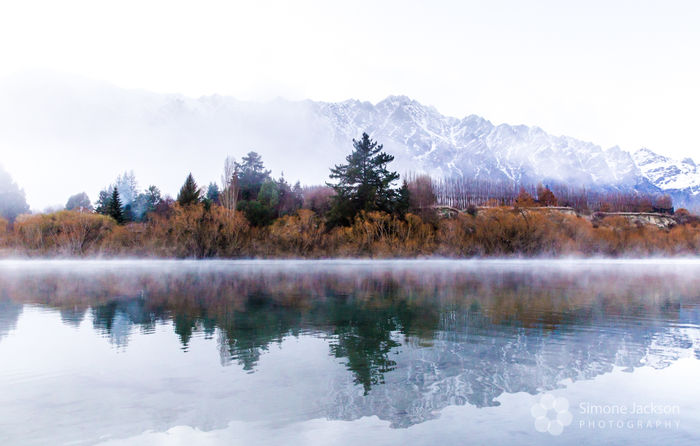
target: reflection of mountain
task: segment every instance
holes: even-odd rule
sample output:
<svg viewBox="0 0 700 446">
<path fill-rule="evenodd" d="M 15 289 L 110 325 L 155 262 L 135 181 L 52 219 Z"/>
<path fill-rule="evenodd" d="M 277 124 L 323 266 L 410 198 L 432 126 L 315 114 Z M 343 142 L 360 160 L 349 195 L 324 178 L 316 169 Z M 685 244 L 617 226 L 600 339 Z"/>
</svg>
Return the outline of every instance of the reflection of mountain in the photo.
<svg viewBox="0 0 700 446">
<path fill-rule="evenodd" d="M 119 347 L 126 347 L 137 326 L 142 333 L 151 333 L 158 322 L 169 322 L 185 350 L 196 333 L 218 341 L 222 364 L 237 363 L 245 370 L 254 372 L 264 351 L 290 336 L 314 336 L 328 340 L 328 351 L 352 373 L 352 381 L 335 380 L 324 411 L 332 419 L 351 419 L 376 415 L 400 428 L 432 418 L 444 407 L 468 403 L 480 407 L 497 405 L 495 398 L 505 392 L 536 392 L 557 387 L 564 380 L 586 380 L 611 371 L 614 366 L 633 368 L 643 366 L 664 367 L 684 354 L 700 356 L 698 295 L 700 280 L 696 272 L 655 270 L 632 271 L 608 268 L 590 271 L 553 270 L 543 267 L 534 272 L 496 267 L 483 269 L 397 268 L 330 267 L 318 272 L 278 269 L 264 264 L 232 271 L 172 270 L 160 275 L 133 271 L 87 275 L 54 271 L 31 278 L 21 273 L 0 278 L 0 291 L 14 300 L 1 304 L 0 318 L 17 318 L 22 306 L 14 302 L 39 303 L 58 308 L 65 323 L 79 323 L 88 308 L 93 327 Z"/>
<path fill-rule="evenodd" d="M 403 427 L 434 418 L 443 407 L 468 403 L 479 407 L 499 405 L 494 399 L 504 392 L 527 392 L 533 394 L 545 390 L 557 388 L 563 380 L 591 379 L 601 374 L 611 372 L 614 367 L 639 367 L 645 365 L 664 367 L 681 355 L 681 350 L 700 347 L 700 337 L 695 329 L 695 339 L 691 340 L 686 332 L 665 330 L 658 326 L 639 326 L 631 324 L 622 328 L 611 321 L 596 321 L 595 330 L 585 329 L 567 332 L 501 327 L 497 329 L 481 330 L 467 325 L 465 333 L 439 332 L 429 347 L 403 348 L 398 356 L 393 356 L 397 364 L 392 372 L 385 375 L 381 386 L 376 386 L 364 397 L 352 388 L 339 389 L 331 418 L 350 419 L 375 415 L 391 421 L 394 426 Z M 664 348 L 654 348 L 660 339 L 664 339 Z"/>
</svg>

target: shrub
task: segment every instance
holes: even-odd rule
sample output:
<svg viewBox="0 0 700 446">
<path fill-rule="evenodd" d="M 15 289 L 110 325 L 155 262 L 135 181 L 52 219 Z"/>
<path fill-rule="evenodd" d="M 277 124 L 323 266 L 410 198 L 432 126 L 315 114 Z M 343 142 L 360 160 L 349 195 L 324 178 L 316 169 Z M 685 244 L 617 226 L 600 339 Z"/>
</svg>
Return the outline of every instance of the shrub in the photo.
<svg viewBox="0 0 700 446">
<path fill-rule="evenodd" d="M 240 213 L 233 213 L 219 206 L 215 205 L 208 208 L 201 204 L 182 206 L 175 204 L 173 217 L 164 221 L 167 226 L 165 231 L 158 230 L 166 243 L 171 243 L 175 255 L 179 257 L 194 257 L 198 258 L 219 256 L 224 257 L 235 257 L 243 254 L 248 233 L 250 229 L 248 223 Z"/>
<path fill-rule="evenodd" d="M 29 215 L 19 216 L 13 228 L 18 240 L 23 247 L 43 253 L 51 253 L 79 255 L 95 252 L 104 238 L 110 233 L 116 223 L 112 218 L 97 214 L 72 211 L 61 211 L 49 214 Z"/>
<path fill-rule="evenodd" d="M 292 216 L 285 216 L 275 221 L 273 225 L 269 228 L 269 240 L 274 253 L 289 256 L 305 256 L 311 254 L 322 247 L 323 237 L 325 230 L 325 226 L 322 220 L 312 211 L 308 209 L 302 209 Z"/>
<path fill-rule="evenodd" d="M 0 216 L 0 247 L 7 247 L 10 243 L 9 223 L 7 220 Z"/>
</svg>

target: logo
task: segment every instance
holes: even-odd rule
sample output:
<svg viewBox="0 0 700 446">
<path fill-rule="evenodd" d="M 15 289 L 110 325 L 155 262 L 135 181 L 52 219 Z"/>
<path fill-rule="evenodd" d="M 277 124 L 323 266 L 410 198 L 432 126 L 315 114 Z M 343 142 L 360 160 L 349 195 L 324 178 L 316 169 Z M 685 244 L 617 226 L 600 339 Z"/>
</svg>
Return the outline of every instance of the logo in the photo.
<svg viewBox="0 0 700 446">
<path fill-rule="evenodd" d="M 548 392 L 540 398 L 539 402 L 534 404 L 531 409 L 531 414 L 535 420 L 534 423 L 535 429 L 539 432 L 547 432 L 554 436 L 560 435 L 565 427 L 571 424 L 573 417 L 569 409 L 569 403 L 567 399 L 562 397 L 556 397 Z"/>
</svg>

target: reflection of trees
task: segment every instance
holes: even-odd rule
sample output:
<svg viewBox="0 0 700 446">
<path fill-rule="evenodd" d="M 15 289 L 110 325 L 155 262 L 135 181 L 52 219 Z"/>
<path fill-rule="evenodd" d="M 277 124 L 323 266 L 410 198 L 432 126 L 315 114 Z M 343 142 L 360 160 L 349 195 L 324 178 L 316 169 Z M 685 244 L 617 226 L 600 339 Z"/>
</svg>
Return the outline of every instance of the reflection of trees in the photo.
<svg viewBox="0 0 700 446">
<path fill-rule="evenodd" d="M 355 382 L 363 386 L 365 395 L 369 392 L 372 386 L 383 383 L 384 374 L 395 368 L 396 362 L 390 358 L 391 350 L 399 346 L 399 342 L 392 338 L 392 333 L 399 328 L 395 316 L 391 308 L 383 308 L 372 311 L 355 305 L 342 304 L 333 306 L 332 316 L 331 320 L 334 326 L 330 346 L 332 354 L 338 358 L 346 358 L 347 367 L 355 374 Z"/>
<path fill-rule="evenodd" d="M 22 305 L 15 302 L 7 298 L 3 297 L 2 291 L 0 289 L 0 340 L 11 331 L 15 328 L 20 315 L 22 312 Z"/>
<path fill-rule="evenodd" d="M 222 362 L 227 363 L 234 359 L 247 371 L 253 370 L 262 352 L 268 349 L 269 344 L 282 341 L 285 336 L 299 334 L 301 324 L 301 314 L 297 308 L 291 307 L 282 307 L 276 304 L 274 299 L 270 299 L 259 293 L 253 293 L 247 300 L 244 311 L 231 311 L 218 315 L 215 320 L 220 330 L 220 336 L 219 343 Z"/>
<path fill-rule="evenodd" d="M 76 327 L 79 327 L 84 319 L 86 312 L 86 308 L 72 307 L 59 308 L 61 319 L 64 324 Z"/>
<path fill-rule="evenodd" d="M 686 331 L 670 328 L 669 320 L 681 325 L 697 324 L 700 319 L 697 307 L 700 278 L 664 274 L 627 274 L 550 272 L 487 271 L 476 274 L 461 271 L 375 270 L 330 267 L 320 271 L 268 270 L 263 266 L 237 270 L 168 270 L 158 275 L 129 270 L 114 274 L 47 273 L 33 276 L 29 273 L 0 278 L 0 291 L 13 300 L 0 303 L 0 336 L 3 317 L 16 321 L 21 306 L 14 302 L 40 303 L 58 308 L 65 323 L 79 324 L 88 308 L 94 327 L 117 345 L 125 346 L 133 327 L 150 333 L 159 321 L 170 321 L 185 351 L 194 336 L 217 337 L 222 364 L 236 363 L 253 372 L 263 352 L 286 337 L 308 333 L 329 339 L 330 354 L 342 361 L 363 391 L 359 396 L 354 388 L 336 388 L 337 403 L 331 407 L 329 416 L 347 419 L 376 414 L 400 427 L 425 420 L 446 405 L 470 403 L 480 407 L 496 404 L 494 399 L 504 392 L 534 392 L 556 386 L 563 379 L 588 379 L 610 371 L 614 365 L 634 368 L 644 364 L 662 368 L 677 357 L 680 350 L 694 349 L 699 357 L 700 342 Z"/>
</svg>

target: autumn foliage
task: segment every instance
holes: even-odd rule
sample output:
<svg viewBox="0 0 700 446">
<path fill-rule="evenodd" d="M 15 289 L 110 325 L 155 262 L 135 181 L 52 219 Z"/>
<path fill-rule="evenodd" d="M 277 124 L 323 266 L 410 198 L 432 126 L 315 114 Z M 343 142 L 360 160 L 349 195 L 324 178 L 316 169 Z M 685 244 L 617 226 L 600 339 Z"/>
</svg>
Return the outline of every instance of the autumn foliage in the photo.
<svg viewBox="0 0 700 446">
<path fill-rule="evenodd" d="M 622 216 L 606 215 L 595 218 L 566 214 L 555 209 L 515 207 L 484 208 L 473 215 L 461 213 L 451 218 L 425 219 L 411 212 L 401 216 L 378 212 L 361 212 L 350 226 L 328 227 L 323 217 L 309 208 L 274 220 L 270 226 L 258 227 L 250 225 L 241 212 L 233 212 L 218 205 L 207 206 L 203 203 L 187 205 L 171 203 L 167 212 L 151 212 L 145 222 L 119 225 L 111 218 L 97 214 L 72 211 L 19 216 L 13 226 L 0 220 L 0 243 L 4 251 L 32 255 L 83 256 L 126 256 L 192 258 L 257 258 L 398 257 L 434 256 L 453 257 L 492 256 L 599 256 L 700 255 L 700 220 L 686 211 L 679 211 L 675 224 L 667 227 L 635 222 Z"/>
</svg>

